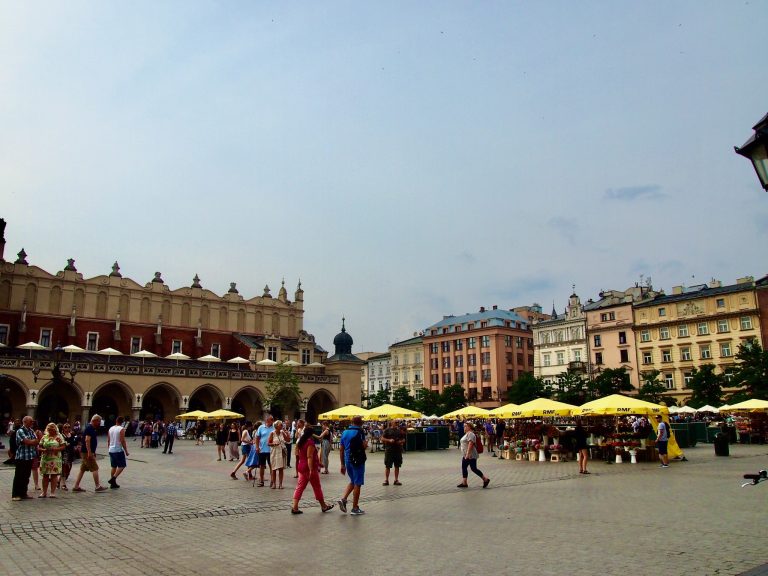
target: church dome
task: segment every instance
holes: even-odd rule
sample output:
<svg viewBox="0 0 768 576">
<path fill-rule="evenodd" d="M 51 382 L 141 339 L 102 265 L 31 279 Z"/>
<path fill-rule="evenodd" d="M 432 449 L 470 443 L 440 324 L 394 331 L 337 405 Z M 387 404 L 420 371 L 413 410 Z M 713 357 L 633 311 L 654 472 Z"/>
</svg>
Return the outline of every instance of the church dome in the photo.
<svg viewBox="0 0 768 576">
<path fill-rule="evenodd" d="M 337 355 L 342 354 L 351 354 L 352 352 L 353 338 L 346 332 L 345 325 L 345 320 L 343 318 L 341 332 L 335 336 L 333 343 L 335 348 L 335 352 Z"/>
</svg>

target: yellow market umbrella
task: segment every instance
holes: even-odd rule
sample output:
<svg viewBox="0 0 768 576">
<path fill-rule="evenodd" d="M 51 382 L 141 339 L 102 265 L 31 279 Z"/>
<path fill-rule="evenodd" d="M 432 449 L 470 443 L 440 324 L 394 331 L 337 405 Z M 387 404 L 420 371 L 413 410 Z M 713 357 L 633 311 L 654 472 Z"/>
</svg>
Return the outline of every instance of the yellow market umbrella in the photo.
<svg viewBox="0 0 768 576">
<path fill-rule="evenodd" d="M 230 419 L 239 419 L 244 417 L 242 414 L 228 410 L 224 409 L 218 409 L 208 414 L 205 418 L 209 420 Z"/>
<path fill-rule="evenodd" d="M 355 405 L 347 405 L 319 415 L 317 420 L 350 420 L 355 416 L 367 417 L 369 411 Z"/>
<path fill-rule="evenodd" d="M 729 412 L 768 412 L 768 400 L 751 399 L 739 403 L 728 406 L 724 409 Z"/>
<path fill-rule="evenodd" d="M 462 408 L 448 413 L 442 416 L 442 418 L 452 418 L 456 417 L 475 418 L 480 417 L 484 418 L 489 416 L 489 411 L 479 407 L 473 406 L 467 406 Z"/>
<path fill-rule="evenodd" d="M 389 404 L 385 404 L 369 410 L 366 418 L 374 420 L 410 419 L 422 418 L 422 414 L 419 412 Z"/>
<path fill-rule="evenodd" d="M 657 414 L 667 414 L 669 411 L 665 406 L 618 394 L 614 394 L 584 404 L 573 411 L 573 416 L 598 415 L 639 415 L 654 416 Z"/>
<path fill-rule="evenodd" d="M 572 405 L 545 398 L 538 398 L 521 405 L 517 408 L 512 410 L 510 418 L 550 417 L 559 416 L 569 416 L 577 407 Z"/>
<path fill-rule="evenodd" d="M 512 411 L 519 409 L 519 405 L 511 403 L 490 410 L 489 415 L 499 418 L 511 418 Z"/>
<path fill-rule="evenodd" d="M 209 413 L 199 410 L 195 410 L 190 412 L 178 415 L 177 418 L 180 419 L 206 419 L 209 415 Z"/>
</svg>

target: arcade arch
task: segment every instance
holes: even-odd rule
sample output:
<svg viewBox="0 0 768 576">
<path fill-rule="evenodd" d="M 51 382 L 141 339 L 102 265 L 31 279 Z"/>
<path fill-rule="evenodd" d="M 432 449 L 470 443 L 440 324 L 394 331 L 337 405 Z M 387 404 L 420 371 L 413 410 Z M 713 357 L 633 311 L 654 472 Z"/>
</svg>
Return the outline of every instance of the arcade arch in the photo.
<svg viewBox="0 0 768 576">
<path fill-rule="evenodd" d="M 74 421 L 80 419 L 82 414 L 82 392 L 77 384 L 63 380 L 51 380 L 41 387 L 37 398 L 36 419 L 41 426 L 49 422 L 57 422 Z"/>
<path fill-rule="evenodd" d="M 253 387 L 249 386 L 243 388 L 236 392 L 232 399 L 231 406 L 231 410 L 244 415 L 246 421 L 255 422 L 263 419 L 264 413 L 264 404 L 263 397 L 260 391 Z"/>
<path fill-rule="evenodd" d="M 26 405 L 27 391 L 23 384 L 8 375 L 0 376 L 0 419 L 4 426 L 8 420 L 20 418 L 26 415 Z M 3 432 L 6 429 L 2 428 Z"/>
<path fill-rule="evenodd" d="M 223 397 L 220 391 L 214 386 L 210 384 L 204 384 L 191 393 L 189 397 L 188 408 L 189 411 L 200 410 L 210 412 L 222 408 L 224 403 Z"/>
<path fill-rule="evenodd" d="M 112 426 L 115 422 L 118 416 L 122 416 L 130 421 L 132 417 L 132 392 L 126 384 L 120 381 L 111 381 L 103 384 L 97 388 L 92 397 L 90 414 L 100 414 L 106 427 Z"/>
<path fill-rule="evenodd" d="M 160 419 L 164 420 L 173 418 L 179 413 L 179 409 L 181 396 L 176 388 L 165 382 L 154 384 L 142 395 L 139 419 Z"/>
<path fill-rule="evenodd" d="M 316 391 L 311 395 L 307 404 L 306 417 L 306 421 L 312 423 L 317 423 L 319 414 L 332 410 L 337 406 L 337 402 L 331 393 L 324 389 L 321 389 Z"/>
</svg>

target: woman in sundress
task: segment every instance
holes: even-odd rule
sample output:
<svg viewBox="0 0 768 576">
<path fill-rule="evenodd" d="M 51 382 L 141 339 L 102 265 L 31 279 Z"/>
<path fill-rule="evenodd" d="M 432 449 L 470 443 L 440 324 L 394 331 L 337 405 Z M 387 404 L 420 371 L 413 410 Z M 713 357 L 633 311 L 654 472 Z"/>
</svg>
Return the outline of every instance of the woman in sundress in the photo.
<svg viewBox="0 0 768 576">
<path fill-rule="evenodd" d="M 57 425 L 52 422 L 46 426 L 44 435 L 42 437 L 39 444 L 40 462 L 40 472 L 42 475 L 42 492 L 38 498 L 56 498 L 55 494 L 58 480 L 62 470 L 62 451 L 66 446 L 66 442 L 59 432 Z M 50 496 L 48 496 L 48 489 L 50 486 Z"/>
<path fill-rule="evenodd" d="M 286 465 L 286 443 L 289 438 L 288 434 L 284 429 L 282 421 L 278 420 L 274 422 L 274 430 L 270 435 L 268 442 L 270 449 L 270 465 L 271 487 L 282 489 L 283 487 L 284 469 Z"/>
</svg>

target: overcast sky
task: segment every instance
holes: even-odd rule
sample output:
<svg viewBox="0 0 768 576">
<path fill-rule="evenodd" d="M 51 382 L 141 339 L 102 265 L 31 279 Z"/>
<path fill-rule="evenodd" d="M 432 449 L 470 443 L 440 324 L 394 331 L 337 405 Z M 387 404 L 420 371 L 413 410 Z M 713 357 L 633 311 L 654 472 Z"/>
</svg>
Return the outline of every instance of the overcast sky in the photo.
<svg viewBox="0 0 768 576">
<path fill-rule="evenodd" d="M 768 201 L 749 162 L 733 152 L 768 109 L 768 78 L 765 61 L 768 2 L 458 2 L 442 0 L 431 2 L 24 2 L 0 0 L 0 216 L 7 220 L 7 261 L 24 246 L 30 263 L 55 273 L 72 257 L 86 278 L 109 272 L 116 259 L 125 275 L 145 284 L 158 270 L 172 289 L 190 285 L 197 272 L 203 286 L 223 295 L 233 280 L 244 297 L 260 296 L 266 283 L 276 295 L 283 277 L 291 298 L 300 277 L 305 291 L 305 327 L 329 351 L 344 314 L 357 351 L 380 350 L 451 314 L 540 303 L 546 311 L 565 308 L 573 283 L 584 302 L 602 289 L 624 289 L 650 276 L 656 289 L 767 273 Z"/>
</svg>

